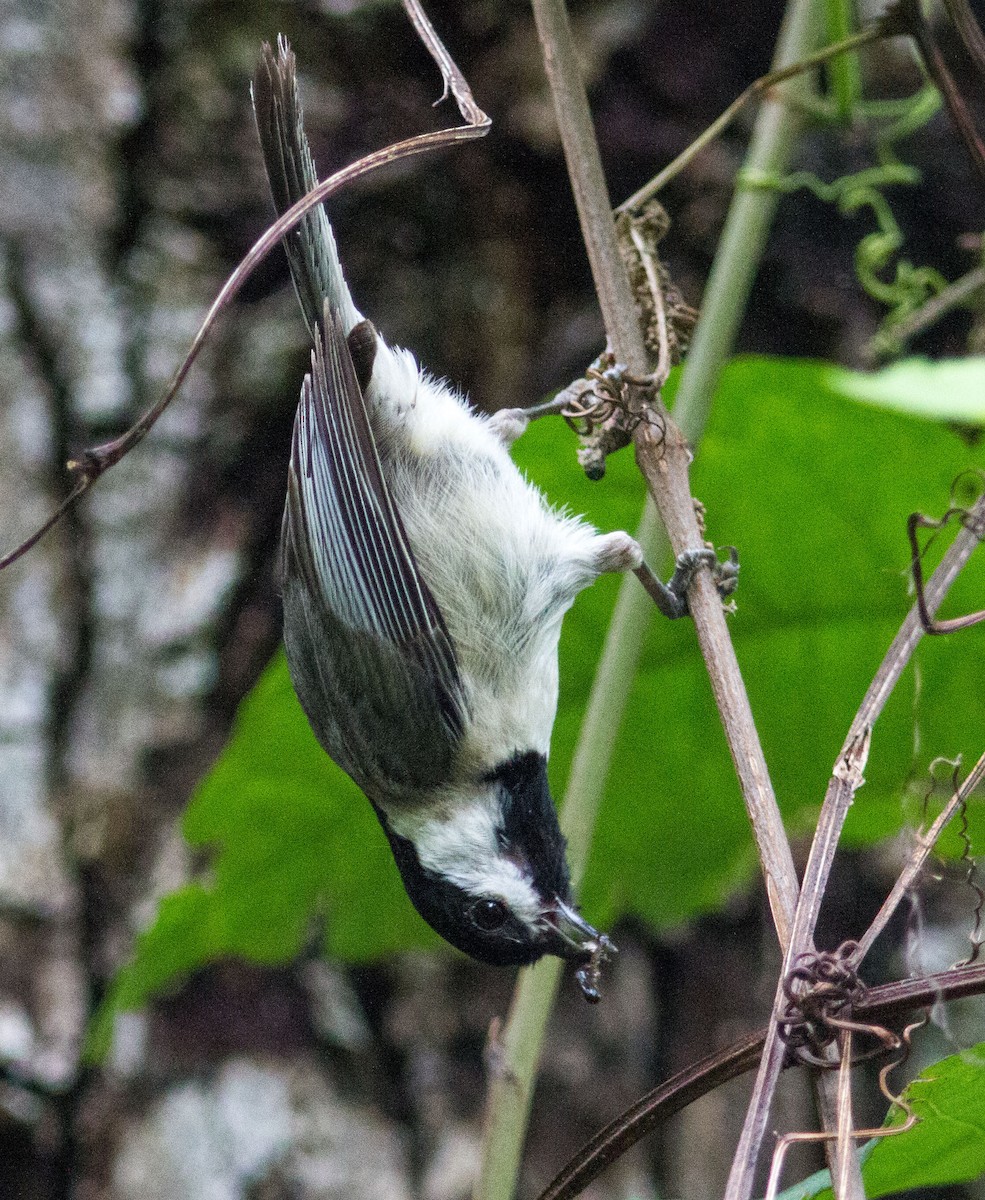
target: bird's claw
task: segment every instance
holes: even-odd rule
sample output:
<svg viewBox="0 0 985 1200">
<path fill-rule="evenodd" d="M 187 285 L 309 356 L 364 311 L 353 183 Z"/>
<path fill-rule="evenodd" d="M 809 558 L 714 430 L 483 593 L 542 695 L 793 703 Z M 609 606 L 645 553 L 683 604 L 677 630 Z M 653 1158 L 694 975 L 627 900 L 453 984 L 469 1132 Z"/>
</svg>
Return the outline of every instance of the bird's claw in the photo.
<svg viewBox="0 0 985 1200">
<path fill-rule="evenodd" d="M 724 561 L 716 559 L 712 572 L 714 581 L 720 597 L 723 601 L 732 596 L 738 587 L 739 559 L 737 548 L 733 546 L 727 546 L 728 558 Z"/>
<path fill-rule="evenodd" d="M 688 591 L 698 570 L 706 565 L 711 571 L 720 597 L 724 600 L 731 596 L 737 588 L 739 567 L 738 554 L 735 547 L 728 547 L 728 560 L 719 561 L 715 550 L 703 547 L 684 551 L 677 558 L 671 579 L 665 585 L 645 563 L 636 572 L 662 613 L 670 619 L 676 619 L 689 615 Z"/>
</svg>

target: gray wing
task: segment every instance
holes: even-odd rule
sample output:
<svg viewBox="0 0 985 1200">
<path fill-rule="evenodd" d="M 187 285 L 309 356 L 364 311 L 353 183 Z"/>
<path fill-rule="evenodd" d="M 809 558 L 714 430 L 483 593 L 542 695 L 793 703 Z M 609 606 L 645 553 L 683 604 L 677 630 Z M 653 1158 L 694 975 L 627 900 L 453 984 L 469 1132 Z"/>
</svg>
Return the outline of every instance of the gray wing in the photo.
<svg viewBox="0 0 985 1200">
<path fill-rule="evenodd" d="M 266 170 L 277 214 L 283 213 L 315 187 L 318 181 L 303 124 L 303 116 L 297 88 L 295 58 L 284 37 L 279 37 L 276 52 L 265 42 L 255 74 L 252 91 L 255 118 Z M 313 210 L 284 238 L 291 274 L 309 331 L 315 339 L 325 298 L 340 316 L 346 334 L 360 319 L 342 272 L 332 229 L 322 205 Z"/>
<path fill-rule="evenodd" d="M 282 546 L 285 644 L 294 685 L 315 732 L 327 752 L 376 800 L 397 799 L 401 793 L 438 786 L 448 779 L 468 708 L 455 655 L 441 612 L 420 573 L 382 470 L 365 403 L 342 326 L 326 301 L 323 334 L 317 333 L 311 373 L 305 378 L 294 433 Z"/>
</svg>

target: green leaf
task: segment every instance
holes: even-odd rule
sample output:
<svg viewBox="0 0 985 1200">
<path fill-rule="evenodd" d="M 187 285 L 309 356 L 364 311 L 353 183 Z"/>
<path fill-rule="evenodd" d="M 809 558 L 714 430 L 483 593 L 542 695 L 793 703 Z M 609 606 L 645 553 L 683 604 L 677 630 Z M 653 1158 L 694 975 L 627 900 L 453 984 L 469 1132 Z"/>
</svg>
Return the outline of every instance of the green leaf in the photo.
<svg viewBox="0 0 985 1200">
<path fill-rule="evenodd" d="M 953 478 L 984 455 L 934 423 L 856 405 L 829 390 L 830 365 L 753 357 L 737 361 L 725 372 L 692 474 L 694 494 L 708 507 L 710 537 L 739 547 L 742 566 L 731 631 L 781 807 L 792 829 L 812 830 L 835 755 L 878 665 L 910 604 L 905 519 L 915 509 L 938 513 L 947 506 Z M 615 775 L 608 790 L 583 891 L 589 915 L 604 924 L 628 909 L 664 926 L 716 905 L 756 868 L 746 818 L 691 626 L 654 620 L 617 750 Z M 864 787 L 853 809 L 847 836 L 856 843 L 875 840 L 899 830 L 904 784 L 936 754 L 980 754 L 980 730 L 985 727 L 985 691 L 980 684 L 985 625 L 963 643 L 927 638 L 895 693 L 875 731 Z M 985 603 L 985 555 L 973 558 L 946 611 L 968 611 Z M 566 696 L 554 749 L 560 777 L 581 701 L 578 694 Z M 564 637 L 581 632 L 577 606 Z M 562 679 L 568 678 L 570 655 L 563 659 Z M 913 757 L 918 732 L 922 756 Z"/>
<path fill-rule="evenodd" d="M 985 1174 L 985 1042 L 930 1066 L 906 1087 L 903 1098 L 919 1119 L 915 1125 L 901 1133 L 874 1139 L 863 1147 L 863 1179 L 868 1200 L 917 1188 L 938 1187 L 972 1181 Z M 832 1200 L 829 1173 L 825 1171 L 783 1193 L 780 1200 Z M 897 1128 L 906 1123 L 906 1113 L 895 1105 L 883 1128 Z"/>
<path fill-rule="evenodd" d="M 896 1136 L 879 1140 L 865 1166 L 864 1175 L 867 1192 L 873 1199 L 901 1190 L 963 1182 L 977 1178 L 985 1172 L 985 1042 L 970 1049 L 942 1060 L 923 1071 L 906 1089 L 904 1098 L 919 1119 L 918 1124 Z M 905 1114 L 896 1108 L 887 1123 L 890 1127 L 905 1124 Z"/>
<path fill-rule="evenodd" d="M 918 358 L 906 359 L 877 372 L 863 373 L 832 367 L 825 382 L 831 392 L 875 407 L 976 426 L 985 423 L 985 357 L 970 357 L 962 359 L 936 362 Z"/>
<path fill-rule="evenodd" d="M 912 510 L 943 511 L 955 476 L 984 457 L 943 426 L 847 400 L 852 376 L 822 363 L 750 357 L 729 366 L 716 396 L 713 419 L 693 467 L 693 491 L 707 506 L 710 538 L 740 548 L 742 572 L 731 628 L 779 798 L 793 828 L 812 827 L 834 757 L 878 663 L 909 606 L 905 520 Z M 324 917 L 328 952 L 347 959 L 367 959 L 404 947 L 438 944 L 404 896 L 383 835 L 366 801 L 318 748 L 291 690 L 280 655 L 242 706 L 230 742 L 189 806 L 184 831 L 194 846 L 214 848 L 211 877 L 165 900 L 116 989 L 121 1003 L 138 1003 L 167 981 L 218 955 L 238 954 L 268 962 L 291 958 Z M 586 915 L 604 926 L 628 912 L 663 926 L 714 907 L 753 876 L 755 860 L 742 803 L 691 623 L 651 619 L 641 668 L 604 801 L 584 889 Z M 981 673 L 985 625 L 951 638 L 926 639 L 917 656 L 919 687 L 912 668 L 876 729 L 867 776 L 853 815 L 852 839 L 867 842 L 900 828 L 902 788 L 935 754 L 977 753 L 985 712 Z M 560 422 L 538 421 L 519 443 L 517 459 L 550 496 L 607 529 L 636 528 L 644 492 L 629 451 L 612 457 L 604 483 L 590 484 L 574 462 L 575 441 Z M 561 696 L 550 764 L 555 795 L 561 794 L 619 580 L 607 577 L 581 595 L 565 622 L 561 646 Z M 954 612 L 983 606 L 983 562 L 974 561 L 959 585 Z M 950 380 L 954 363 L 936 368 Z"/>
</svg>

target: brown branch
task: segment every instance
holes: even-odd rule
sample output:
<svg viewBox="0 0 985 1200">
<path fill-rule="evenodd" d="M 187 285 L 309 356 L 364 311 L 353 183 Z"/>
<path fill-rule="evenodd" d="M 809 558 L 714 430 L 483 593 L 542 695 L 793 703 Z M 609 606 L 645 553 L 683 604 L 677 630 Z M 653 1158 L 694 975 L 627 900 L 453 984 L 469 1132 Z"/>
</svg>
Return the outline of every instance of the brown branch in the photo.
<svg viewBox="0 0 985 1200">
<path fill-rule="evenodd" d="M 617 360 L 640 378 L 649 372 L 649 363 L 626 270 L 620 256 L 612 212 L 569 19 L 563 0 L 533 0 L 533 7 L 569 173 L 610 346 Z M 689 605 L 753 828 L 767 884 L 767 890 L 781 945 L 785 946 L 797 894 L 796 873 L 719 596 L 709 571 L 701 570 L 689 592 Z M 690 447 L 659 398 L 653 399 L 659 430 L 650 421 L 639 422 L 634 436 L 637 460 L 665 526 L 675 555 L 703 545 L 689 484 Z"/>
<path fill-rule="evenodd" d="M 186 356 L 162 397 L 119 438 L 85 451 L 66 465 L 75 480 L 65 500 L 44 524 L 16 548 L 0 558 L 0 571 L 25 554 L 63 517 L 68 508 L 106 472 L 142 441 L 175 398 L 220 314 L 229 306 L 253 271 L 285 236 L 297 226 L 307 213 L 348 184 L 391 163 L 455 143 L 485 136 L 492 122 L 474 102 L 467 85 L 415 0 L 404 0 L 410 18 L 440 68 L 447 90 L 454 95 L 467 124 L 417 135 L 371 153 L 319 183 L 266 230 L 229 277 L 209 309 Z"/>
<path fill-rule="evenodd" d="M 450 94 L 454 97 L 463 118 L 469 126 L 489 128 L 491 124 L 490 118 L 475 103 L 471 90 L 466 80 L 438 36 L 418 0 L 402 0 L 406 12 L 416 32 L 441 72 L 445 87 L 438 104 Z"/>
<path fill-rule="evenodd" d="M 572 1200 L 641 1139 L 696 1100 L 755 1067 L 765 1045 L 767 1029 L 761 1029 L 682 1070 L 634 1103 L 582 1147 L 540 1195 L 537 1200 Z M 985 993 L 985 965 L 956 968 L 937 974 L 869 988 L 853 1009 L 854 1018 L 870 1022 L 901 1023 L 907 1013 L 942 1001 L 947 1002 Z M 792 1061 L 783 1060 L 783 1068 L 792 1065 Z"/>
<path fill-rule="evenodd" d="M 957 84 L 948 68 L 931 27 L 920 9 L 919 0 L 899 0 L 897 9 L 908 31 L 915 41 L 927 72 L 942 95 L 956 129 L 963 142 L 980 180 L 985 184 L 985 146 L 978 132 L 973 118 Z M 966 44 L 974 60 L 977 43 L 973 38 L 970 44 L 966 39 Z M 964 33 L 962 25 L 958 23 L 959 33 Z M 951 13 L 958 12 L 959 19 L 961 14 L 956 7 Z"/>
<path fill-rule="evenodd" d="M 913 605 L 882 662 L 851 725 L 829 782 L 805 871 L 790 943 L 774 1002 L 773 1018 L 738 1150 L 751 1185 L 752 1170 L 767 1130 L 769 1106 L 785 1055 L 776 1024 L 784 999 L 784 981 L 797 957 L 812 947 L 814 930 L 842 828 L 856 791 L 862 784 L 873 727 L 924 632 L 920 611 Z M 971 520 L 961 529 L 928 583 L 925 599 L 929 612 L 934 614 L 978 543 L 978 535 L 966 526 L 985 521 L 985 496 L 972 509 Z"/>
</svg>

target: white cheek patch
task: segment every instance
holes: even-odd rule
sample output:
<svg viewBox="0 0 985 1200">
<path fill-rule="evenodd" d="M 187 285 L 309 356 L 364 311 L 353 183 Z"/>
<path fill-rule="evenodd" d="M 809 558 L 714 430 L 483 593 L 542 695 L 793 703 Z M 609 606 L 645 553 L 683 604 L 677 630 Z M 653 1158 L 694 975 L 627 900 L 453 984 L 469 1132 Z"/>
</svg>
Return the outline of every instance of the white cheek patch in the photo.
<svg viewBox="0 0 985 1200">
<path fill-rule="evenodd" d="M 538 924 L 543 903 L 516 863 L 500 855 L 485 869 L 462 872 L 455 882 L 475 897 L 486 897 L 502 900 L 513 915 L 523 924 L 531 927 Z"/>
<path fill-rule="evenodd" d="M 398 820 L 392 822 L 394 831 L 412 840 L 422 866 L 455 884 L 471 896 L 502 900 L 514 916 L 527 926 L 537 924 L 543 903 L 519 863 L 503 853 L 498 843 L 499 813 L 494 797 L 476 797 L 467 805 L 455 805 L 451 816 L 405 823 Z"/>
</svg>

